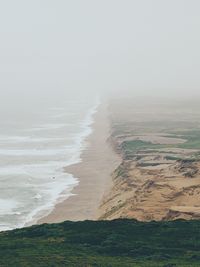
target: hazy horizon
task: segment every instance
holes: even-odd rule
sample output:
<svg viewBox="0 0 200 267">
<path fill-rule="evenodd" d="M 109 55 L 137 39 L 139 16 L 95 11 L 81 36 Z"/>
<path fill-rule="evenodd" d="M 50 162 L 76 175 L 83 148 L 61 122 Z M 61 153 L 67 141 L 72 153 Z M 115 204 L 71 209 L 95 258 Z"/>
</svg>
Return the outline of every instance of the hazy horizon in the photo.
<svg viewBox="0 0 200 267">
<path fill-rule="evenodd" d="M 199 49 L 200 45 L 200 39 L 199 35 L 200 21 L 199 15 L 200 3 L 196 0 L 174 0 L 164 1 L 156 0 L 126 1 L 114 0 L 102 1 L 84 0 L 67 1 L 39 0 L 32 1 L 22 0 L 17 1 L 9 0 L 0 3 L 0 32 L 1 36 L 0 51 L 0 88 L 1 94 L 28 91 L 50 92 L 54 94 L 66 91 L 66 93 L 88 91 L 119 93 L 130 93 L 134 95 L 150 95 L 177 96 L 181 97 L 191 95 L 200 96 L 200 81 L 199 77 L 200 57 Z"/>
</svg>

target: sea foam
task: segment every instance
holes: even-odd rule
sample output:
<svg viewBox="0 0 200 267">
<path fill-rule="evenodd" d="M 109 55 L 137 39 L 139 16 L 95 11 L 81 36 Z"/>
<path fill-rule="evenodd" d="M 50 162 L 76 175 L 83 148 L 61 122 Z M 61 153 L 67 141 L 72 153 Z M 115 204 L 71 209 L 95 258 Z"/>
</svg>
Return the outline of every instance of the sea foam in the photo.
<svg viewBox="0 0 200 267">
<path fill-rule="evenodd" d="M 51 212 L 57 202 L 62 201 L 71 195 L 72 188 L 78 184 L 78 179 L 70 174 L 63 171 L 64 167 L 77 163 L 81 161 L 81 152 L 86 146 L 86 139 L 92 132 L 93 117 L 99 105 L 99 101 L 95 101 L 95 104 L 90 108 L 74 101 L 73 106 L 50 108 L 48 122 L 42 124 L 41 122 L 37 125 L 24 127 L 18 131 L 16 135 L 0 135 L 0 153 L 2 161 L 0 163 L 0 230 L 7 230 L 21 227 L 35 223 L 37 220 Z M 56 118 L 57 122 L 52 122 Z M 23 135 L 25 132 L 30 134 Z M 68 116 L 64 116 L 65 112 Z"/>
</svg>

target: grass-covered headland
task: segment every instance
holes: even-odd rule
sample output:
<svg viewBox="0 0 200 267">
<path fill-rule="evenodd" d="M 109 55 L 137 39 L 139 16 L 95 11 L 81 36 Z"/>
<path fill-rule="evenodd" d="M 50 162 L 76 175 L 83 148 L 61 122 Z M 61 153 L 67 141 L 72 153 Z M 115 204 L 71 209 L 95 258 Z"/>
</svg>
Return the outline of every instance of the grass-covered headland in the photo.
<svg viewBox="0 0 200 267">
<path fill-rule="evenodd" d="M 43 267 L 60 267 L 64 266 L 75 267 L 87 267 L 92 266 L 107 267 L 116 266 L 120 267 L 137 266 L 155 267 L 159 266 L 166 267 L 178 266 L 182 267 L 187 266 L 200 266 L 200 221 L 186 221 L 180 220 L 172 222 L 151 222 L 147 223 L 130 220 L 117 220 L 113 221 L 102 221 L 66 222 L 59 224 L 53 224 L 36 226 L 0 233 L 0 266 L 5 267 L 9 266 L 16 267 L 32 266 Z"/>
</svg>

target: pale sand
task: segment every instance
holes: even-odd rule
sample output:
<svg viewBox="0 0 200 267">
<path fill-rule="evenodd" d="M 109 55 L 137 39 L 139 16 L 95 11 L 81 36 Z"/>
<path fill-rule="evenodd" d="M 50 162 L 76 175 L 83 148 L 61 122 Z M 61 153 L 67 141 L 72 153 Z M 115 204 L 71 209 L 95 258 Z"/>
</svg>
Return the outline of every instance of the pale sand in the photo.
<svg viewBox="0 0 200 267">
<path fill-rule="evenodd" d="M 106 104 L 101 104 L 97 112 L 94 116 L 93 133 L 87 138 L 87 146 L 81 156 L 82 162 L 66 168 L 66 172 L 71 173 L 77 178 L 79 179 L 79 185 L 74 188 L 72 192 L 74 195 L 70 197 L 63 202 L 56 205 L 54 210 L 47 216 L 41 219 L 38 223 L 50 223 L 61 222 L 67 220 L 77 221 L 80 220 L 96 220 L 100 215 L 99 206 L 104 195 L 106 193 L 111 189 L 112 183 L 111 174 L 120 163 L 120 158 L 114 151 L 108 140 L 110 133 L 110 126 Z"/>
</svg>

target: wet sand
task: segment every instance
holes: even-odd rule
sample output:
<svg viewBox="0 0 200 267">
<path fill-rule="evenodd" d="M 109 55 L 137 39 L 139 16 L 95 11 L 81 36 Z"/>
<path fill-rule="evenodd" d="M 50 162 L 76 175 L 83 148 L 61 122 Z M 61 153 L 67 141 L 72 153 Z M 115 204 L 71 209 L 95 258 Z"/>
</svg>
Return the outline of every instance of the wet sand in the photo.
<svg viewBox="0 0 200 267">
<path fill-rule="evenodd" d="M 57 204 L 52 212 L 47 216 L 39 220 L 39 223 L 52 223 L 61 222 L 67 220 L 77 221 L 80 220 L 96 220 L 100 215 L 99 206 L 103 198 L 104 194 L 108 193 L 112 185 L 112 181 L 111 174 L 120 162 L 120 158 L 113 149 L 108 140 L 110 135 L 110 126 L 106 104 L 101 104 L 96 114 L 94 115 L 93 132 L 86 141 L 87 145 L 81 156 L 82 161 L 80 163 L 72 165 L 66 168 L 66 172 L 71 173 L 79 180 L 79 185 L 72 190 L 73 195 L 61 203 Z"/>
</svg>

